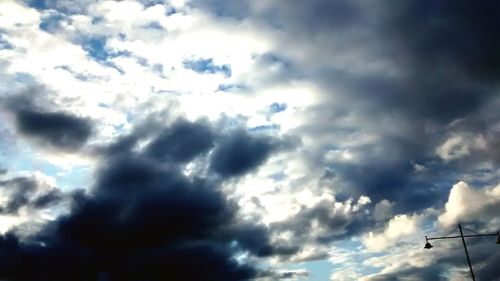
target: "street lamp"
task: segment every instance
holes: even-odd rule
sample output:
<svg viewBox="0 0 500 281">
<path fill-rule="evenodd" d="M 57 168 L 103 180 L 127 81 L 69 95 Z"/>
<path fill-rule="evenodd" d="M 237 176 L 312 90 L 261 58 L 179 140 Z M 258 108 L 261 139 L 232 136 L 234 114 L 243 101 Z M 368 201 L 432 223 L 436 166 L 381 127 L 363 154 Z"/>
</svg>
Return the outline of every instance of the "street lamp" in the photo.
<svg viewBox="0 0 500 281">
<path fill-rule="evenodd" d="M 473 235 L 463 235 L 462 226 L 458 223 L 458 228 L 460 232 L 460 236 L 455 236 L 433 237 L 429 237 L 425 236 L 426 242 L 425 246 L 423 247 L 426 249 L 430 249 L 434 247 L 430 244 L 429 240 L 448 239 L 461 238 L 463 243 L 464 248 L 468 263 L 473 281 L 476 281 L 473 271 L 472 266 L 467 248 L 465 240 L 465 238 L 474 237 L 495 236 L 497 236 L 497 239 L 496 244 L 500 244 L 500 233 L 498 232 L 495 234 L 481 234 L 477 233 Z M 455 231 L 456 229 L 449 233 L 448 235 Z"/>
</svg>

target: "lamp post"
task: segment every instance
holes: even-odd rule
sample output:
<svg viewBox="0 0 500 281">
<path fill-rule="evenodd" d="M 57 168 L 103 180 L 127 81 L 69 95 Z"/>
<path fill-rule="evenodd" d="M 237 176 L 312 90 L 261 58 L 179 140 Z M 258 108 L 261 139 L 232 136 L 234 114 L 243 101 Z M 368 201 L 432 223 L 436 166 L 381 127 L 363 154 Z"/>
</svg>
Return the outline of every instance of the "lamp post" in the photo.
<svg viewBox="0 0 500 281">
<path fill-rule="evenodd" d="M 496 244 L 500 244 L 500 233 L 498 232 L 495 234 L 479 234 L 479 233 L 472 235 L 464 235 L 463 232 L 462 227 L 459 223 L 458 228 L 460 232 L 460 236 L 453 236 L 433 237 L 429 237 L 425 236 L 426 242 L 425 246 L 423 247 L 426 249 L 430 249 L 433 247 L 430 243 L 429 240 L 450 239 L 461 238 L 464 248 L 468 263 L 470 270 L 471 276 L 473 281 L 476 281 L 468 251 L 465 240 L 465 238 L 474 237 L 496 236 L 497 236 L 497 239 Z"/>
</svg>

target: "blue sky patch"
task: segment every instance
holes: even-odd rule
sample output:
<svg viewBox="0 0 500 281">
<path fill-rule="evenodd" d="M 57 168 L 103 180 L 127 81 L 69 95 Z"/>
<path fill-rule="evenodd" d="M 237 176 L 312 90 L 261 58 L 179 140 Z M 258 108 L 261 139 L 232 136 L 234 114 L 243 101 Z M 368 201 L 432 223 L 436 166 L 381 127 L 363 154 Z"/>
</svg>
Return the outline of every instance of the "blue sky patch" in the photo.
<svg viewBox="0 0 500 281">
<path fill-rule="evenodd" d="M 178 12 L 177 11 L 175 8 L 171 7 L 167 9 L 165 13 L 166 16 L 169 16 L 174 14 Z"/>
<path fill-rule="evenodd" d="M 165 3 L 165 1 L 163 0 L 140 0 L 142 1 L 138 1 L 146 8 L 148 8 L 157 5 L 161 5 Z"/>
<path fill-rule="evenodd" d="M 31 74 L 22 72 L 19 72 L 15 74 L 15 80 L 16 82 L 28 84 L 29 83 L 34 83 L 36 79 Z"/>
<path fill-rule="evenodd" d="M 93 58 L 97 60 L 102 61 L 106 60 L 109 55 L 109 54 L 105 49 L 105 47 L 107 39 L 104 37 L 91 37 L 83 42 L 83 49 Z"/>
<path fill-rule="evenodd" d="M 43 10 L 47 9 L 48 7 L 45 0 L 30 0 L 26 2 L 28 6 L 36 9 Z"/>
<path fill-rule="evenodd" d="M 254 132 L 262 132 L 275 131 L 279 131 L 280 127 L 280 126 L 276 124 L 271 124 L 273 125 L 263 125 L 249 128 L 249 131 Z"/>
<path fill-rule="evenodd" d="M 215 65 L 212 58 L 208 59 L 190 60 L 186 60 L 182 63 L 186 69 L 189 69 L 194 71 L 198 73 L 207 73 L 211 74 L 218 73 L 223 73 L 226 78 L 227 78 L 231 76 L 231 69 L 230 65 L 225 64 L 223 65 Z"/>
<path fill-rule="evenodd" d="M 53 13 L 48 16 L 44 17 L 43 17 L 39 25 L 39 28 L 49 33 L 53 33 L 57 31 L 58 30 L 60 26 L 60 22 L 66 18 L 61 14 L 57 13 Z"/>
<path fill-rule="evenodd" d="M 7 40 L 3 34 L 0 34 L 0 50 L 7 49 L 13 49 L 13 45 Z"/>
<path fill-rule="evenodd" d="M 226 92 L 239 92 L 248 89 L 248 87 L 242 84 L 221 84 L 220 86 L 219 84 L 217 91 Z"/>
<path fill-rule="evenodd" d="M 287 108 L 287 107 L 286 103 L 274 103 L 270 105 L 270 109 L 271 113 L 277 113 L 285 111 Z"/>
</svg>

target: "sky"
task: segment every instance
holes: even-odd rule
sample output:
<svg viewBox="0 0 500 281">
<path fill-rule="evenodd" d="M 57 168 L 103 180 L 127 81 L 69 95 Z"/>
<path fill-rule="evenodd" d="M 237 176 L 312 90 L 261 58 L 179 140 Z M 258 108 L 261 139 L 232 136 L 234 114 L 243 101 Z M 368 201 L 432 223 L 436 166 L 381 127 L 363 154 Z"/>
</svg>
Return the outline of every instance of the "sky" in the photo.
<svg viewBox="0 0 500 281">
<path fill-rule="evenodd" d="M 435 241 L 431 250 L 424 249 L 425 236 L 456 235 L 459 222 L 466 234 L 498 232 L 500 221 L 500 1 L 276 0 L 135 0 L 113 1 L 71 0 L 1 0 L 0 13 L 0 280 L 13 281 L 305 280 L 323 281 L 468 280 L 469 272 L 460 239 Z M 499 253 L 495 237 L 466 239 L 477 280 L 500 280 Z"/>
</svg>

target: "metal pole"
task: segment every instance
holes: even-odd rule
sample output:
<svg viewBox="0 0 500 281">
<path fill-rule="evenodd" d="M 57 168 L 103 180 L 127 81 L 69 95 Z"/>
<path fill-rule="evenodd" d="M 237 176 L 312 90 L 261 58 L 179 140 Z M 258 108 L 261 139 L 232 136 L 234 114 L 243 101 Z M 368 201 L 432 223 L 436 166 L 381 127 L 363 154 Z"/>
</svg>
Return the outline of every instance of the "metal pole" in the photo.
<svg viewBox="0 0 500 281">
<path fill-rule="evenodd" d="M 473 281 L 476 281 L 473 271 L 472 266 L 468 252 L 466 245 L 466 244 L 463 233 L 461 225 L 459 223 L 459 228 L 462 240 L 466 255 L 467 259 L 471 274 L 472 278 Z"/>
</svg>

